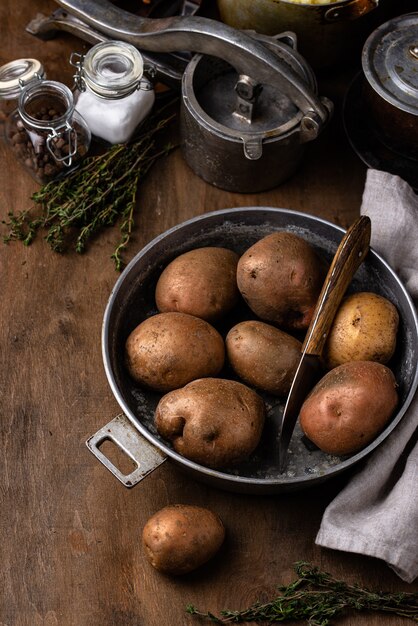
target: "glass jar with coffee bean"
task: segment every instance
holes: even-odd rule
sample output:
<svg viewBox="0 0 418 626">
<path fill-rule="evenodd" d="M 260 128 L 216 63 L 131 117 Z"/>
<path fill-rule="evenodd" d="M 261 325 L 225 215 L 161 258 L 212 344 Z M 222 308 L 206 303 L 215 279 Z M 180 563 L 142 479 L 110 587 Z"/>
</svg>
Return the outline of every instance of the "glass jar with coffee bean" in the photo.
<svg viewBox="0 0 418 626">
<path fill-rule="evenodd" d="M 81 115 L 75 111 L 73 95 L 68 87 L 61 83 L 38 78 L 25 85 L 21 91 L 17 109 L 9 115 L 6 121 L 6 139 L 19 161 L 39 183 L 44 184 L 54 179 L 65 175 L 77 166 L 82 158 L 87 154 L 91 139 L 90 130 Z"/>
<path fill-rule="evenodd" d="M 0 67 L 0 135 L 4 137 L 5 129 L 5 123 L 9 115 L 17 108 L 19 96 L 24 85 L 37 78 L 46 78 L 45 72 L 42 63 L 36 59 L 30 58 L 21 58 L 10 62 Z"/>
</svg>

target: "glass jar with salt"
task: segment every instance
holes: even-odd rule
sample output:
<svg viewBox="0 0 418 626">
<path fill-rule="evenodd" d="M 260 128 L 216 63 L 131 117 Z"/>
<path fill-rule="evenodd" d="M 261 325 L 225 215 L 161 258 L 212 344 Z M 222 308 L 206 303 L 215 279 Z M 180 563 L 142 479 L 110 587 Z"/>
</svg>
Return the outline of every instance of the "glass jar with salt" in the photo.
<svg viewBox="0 0 418 626">
<path fill-rule="evenodd" d="M 75 79 L 78 90 L 76 97 L 76 109 L 86 121 L 94 137 L 111 144 L 125 143 L 130 140 L 138 126 L 151 110 L 155 99 L 152 83 L 144 75 L 144 65 L 142 56 L 138 50 L 130 44 L 119 41 L 107 41 L 94 45 L 84 57 L 74 52 L 71 56 L 70 63 L 77 68 Z"/>
</svg>

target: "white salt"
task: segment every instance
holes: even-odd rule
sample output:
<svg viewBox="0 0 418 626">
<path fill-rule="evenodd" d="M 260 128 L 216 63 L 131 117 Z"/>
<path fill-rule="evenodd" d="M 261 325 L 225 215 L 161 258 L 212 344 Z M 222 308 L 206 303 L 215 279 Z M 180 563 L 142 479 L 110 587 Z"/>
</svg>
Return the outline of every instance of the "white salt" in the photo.
<svg viewBox="0 0 418 626">
<path fill-rule="evenodd" d="M 92 135 L 105 140 L 112 144 L 125 143 L 130 139 L 138 125 L 149 113 L 154 103 L 155 97 L 154 90 L 137 90 L 125 97 L 118 99 L 112 99 L 100 98 L 88 89 L 79 95 L 75 107 L 84 119 L 89 127 Z"/>
</svg>

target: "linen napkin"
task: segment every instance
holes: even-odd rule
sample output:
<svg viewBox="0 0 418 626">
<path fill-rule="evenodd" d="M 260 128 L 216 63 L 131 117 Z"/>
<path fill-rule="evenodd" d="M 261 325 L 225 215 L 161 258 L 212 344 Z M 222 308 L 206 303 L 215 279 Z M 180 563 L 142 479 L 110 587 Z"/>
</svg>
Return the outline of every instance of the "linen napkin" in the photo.
<svg viewBox="0 0 418 626">
<path fill-rule="evenodd" d="M 318 545 L 333 549 L 362 554 L 382 559 L 406 582 L 412 582 L 418 574 L 418 393 L 400 423 L 382 445 L 378 447 L 326 509 L 316 539 Z M 418 197 L 407 183 L 397 176 L 376 170 L 368 170 L 360 213 L 370 217 L 372 224 L 371 246 L 385 259 L 403 282 L 417 306 L 418 300 Z"/>
</svg>

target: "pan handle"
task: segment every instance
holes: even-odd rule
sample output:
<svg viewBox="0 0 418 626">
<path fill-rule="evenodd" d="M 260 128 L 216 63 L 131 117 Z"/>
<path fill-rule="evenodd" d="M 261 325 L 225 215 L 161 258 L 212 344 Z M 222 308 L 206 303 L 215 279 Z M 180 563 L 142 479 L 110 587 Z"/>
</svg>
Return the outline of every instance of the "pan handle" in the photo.
<svg viewBox="0 0 418 626">
<path fill-rule="evenodd" d="M 330 117 L 330 105 L 326 99 L 321 100 L 297 74 L 262 43 L 252 38 L 246 33 L 214 20 L 198 16 L 189 17 L 179 16 L 152 19 L 140 17 L 114 6 L 107 0 L 57 0 L 58 4 L 66 10 L 96 29 L 110 37 L 128 42 L 145 51 L 168 52 L 190 51 L 222 58 L 235 68 L 239 75 L 249 76 L 259 83 L 275 85 L 293 101 L 304 114 L 306 118 L 306 126 L 313 135 L 317 135 Z"/>
<path fill-rule="evenodd" d="M 126 487 L 131 488 L 137 484 L 144 478 L 162 464 L 167 458 L 163 453 L 141 436 L 128 419 L 124 413 L 117 415 L 117 416 L 93 435 L 86 442 L 87 447 L 106 468 Z M 106 441 L 110 441 L 120 448 L 136 465 L 134 471 L 126 475 L 121 472 L 108 458 L 99 447 Z"/>
</svg>

